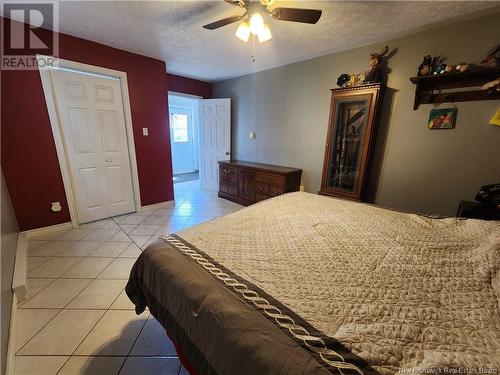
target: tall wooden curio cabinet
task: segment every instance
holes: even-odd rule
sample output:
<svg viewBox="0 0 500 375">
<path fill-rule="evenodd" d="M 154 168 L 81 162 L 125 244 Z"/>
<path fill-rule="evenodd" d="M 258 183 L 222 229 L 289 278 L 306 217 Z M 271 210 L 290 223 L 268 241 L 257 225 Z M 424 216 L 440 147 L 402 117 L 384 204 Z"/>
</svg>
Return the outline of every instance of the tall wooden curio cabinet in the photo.
<svg viewBox="0 0 500 375">
<path fill-rule="evenodd" d="M 382 99 L 383 88 L 382 84 L 368 84 L 370 85 L 357 86 L 346 88 L 332 89 L 329 123 L 324 159 L 320 194 L 347 198 L 360 201 L 364 199 L 368 170 L 373 149 L 377 125 Z"/>
</svg>

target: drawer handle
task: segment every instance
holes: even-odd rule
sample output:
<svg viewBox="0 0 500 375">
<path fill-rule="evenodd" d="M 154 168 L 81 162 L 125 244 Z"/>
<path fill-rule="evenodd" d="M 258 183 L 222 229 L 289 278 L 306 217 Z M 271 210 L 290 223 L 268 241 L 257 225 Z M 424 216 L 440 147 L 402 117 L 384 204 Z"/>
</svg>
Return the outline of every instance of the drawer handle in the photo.
<svg viewBox="0 0 500 375">
<path fill-rule="evenodd" d="M 232 171 L 228 168 L 225 168 L 224 171 L 224 173 L 228 174 L 229 173 Z"/>
<path fill-rule="evenodd" d="M 230 191 L 230 188 L 225 188 L 225 191 L 228 192 Z"/>
<path fill-rule="evenodd" d="M 274 191 L 274 194 L 279 195 L 277 194 L 281 194 L 277 191 Z"/>
<path fill-rule="evenodd" d="M 259 190 L 262 191 L 263 191 L 263 187 L 259 187 Z"/>
</svg>

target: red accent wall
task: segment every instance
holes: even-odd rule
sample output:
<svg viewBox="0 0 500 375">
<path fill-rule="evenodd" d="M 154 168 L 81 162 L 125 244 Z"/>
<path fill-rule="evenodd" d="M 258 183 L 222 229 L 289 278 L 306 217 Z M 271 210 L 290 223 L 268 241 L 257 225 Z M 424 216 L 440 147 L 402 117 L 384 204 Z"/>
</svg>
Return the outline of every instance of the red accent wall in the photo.
<svg viewBox="0 0 500 375">
<path fill-rule="evenodd" d="M 180 76 L 172 74 L 167 74 L 168 88 L 170 91 L 187 94 L 199 96 L 208 99 L 212 98 L 212 84 L 210 83 L 185 77 Z"/>
<path fill-rule="evenodd" d="M 40 78 L 38 71 L 1 71 L 1 165 L 21 231 L 67 222 L 70 220 L 64 189 Z M 59 38 L 59 57 L 70 60 L 126 72 L 128 83 L 142 205 L 152 204 L 173 199 L 173 189 L 168 116 L 167 76 L 165 72 L 165 62 L 60 33 Z M 61 201 L 62 211 L 55 213 L 49 209 L 52 201 Z M 149 127 L 149 136 L 142 136 L 142 127 Z"/>
</svg>

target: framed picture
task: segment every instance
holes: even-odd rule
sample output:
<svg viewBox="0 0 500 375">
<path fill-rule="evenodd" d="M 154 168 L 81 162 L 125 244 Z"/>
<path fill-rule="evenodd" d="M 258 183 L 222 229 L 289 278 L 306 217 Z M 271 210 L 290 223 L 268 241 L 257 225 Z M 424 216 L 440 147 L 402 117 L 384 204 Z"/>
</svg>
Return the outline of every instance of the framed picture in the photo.
<svg viewBox="0 0 500 375">
<path fill-rule="evenodd" d="M 448 108 L 444 109 L 431 109 L 428 124 L 428 129 L 451 129 L 455 127 L 456 118 L 457 114 L 457 108 Z"/>
<path fill-rule="evenodd" d="M 324 159 L 322 180 L 320 194 L 347 198 L 357 200 L 363 200 L 363 196 L 376 126 L 382 88 L 381 84 L 373 84 L 332 90 L 329 126 Z"/>
</svg>

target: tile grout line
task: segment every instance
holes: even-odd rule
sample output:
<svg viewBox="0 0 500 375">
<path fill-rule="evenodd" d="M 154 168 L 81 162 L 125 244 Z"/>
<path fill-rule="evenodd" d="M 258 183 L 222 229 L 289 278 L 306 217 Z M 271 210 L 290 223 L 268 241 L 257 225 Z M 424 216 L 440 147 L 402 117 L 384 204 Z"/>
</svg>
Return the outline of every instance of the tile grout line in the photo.
<svg viewBox="0 0 500 375">
<path fill-rule="evenodd" d="M 64 367 L 70 360 L 78 349 L 103 318 L 110 310 L 110 308 L 112 305 L 120 295 L 124 289 L 120 291 L 115 299 L 104 312 L 76 347 L 72 353 L 65 362 L 60 368 L 57 372 L 56 375 L 60 373 L 60 372 Z M 72 299 L 68 303 L 63 309 L 64 309 L 88 287 L 92 281 Z M 99 273 L 96 276 L 93 280 L 97 280 L 100 275 L 114 262 L 114 260 Z M 115 224 L 119 226 L 113 218 L 111 219 Z M 103 242 L 103 244 L 107 242 L 112 242 L 108 240 Z M 116 260 L 121 253 L 117 257 L 113 258 Z M 98 248 L 102 246 L 101 244 Z"/>
<path fill-rule="evenodd" d="M 89 331 L 83 338 L 73 351 L 68 357 L 68 358 L 64 363 L 59 369 L 56 373 L 56 375 L 60 374 L 59 373 L 69 361 L 72 357 L 73 355 L 78 349 L 81 345 L 94 329 L 97 325 L 102 319 L 106 314 L 108 310 L 106 310 L 96 322 Z"/>
<path fill-rule="evenodd" d="M 28 340 L 18 349 L 16 351 L 15 356 L 18 356 L 18 352 L 22 350 L 35 336 L 39 333 L 53 320 L 64 310 L 62 309 L 58 309 L 59 311 L 45 324 Z M 19 356 L 23 356 L 21 355 L 19 355 Z M 26 310 L 28 310 L 27 308 Z"/>
<path fill-rule="evenodd" d="M 131 346 L 128 353 L 125 357 L 125 359 L 117 374 L 117 375 L 121 375 L 120 374 L 125 364 L 130 357 L 131 357 L 130 354 L 132 351 L 139 337 L 143 331 L 148 321 L 151 314 L 148 309 L 148 315 L 142 327 Z"/>
<path fill-rule="evenodd" d="M 124 229 L 120 227 L 120 223 L 127 215 L 119 221 L 114 217 L 109 218 L 110 221 L 104 223 L 94 228 L 85 236 L 77 240 L 66 249 L 54 256 L 49 256 L 47 260 L 33 269 L 35 269 L 54 258 L 65 257 L 59 255 L 65 252 L 79 242 L 89 242 L 84 240 L 94 232 L 113 222 L 119 227 L 118 232 L 113 235 L 105 241 L 95 241 L 102 242 L 99 246 L 86 255 L 79 257 L 80 259 L 72 266 L 54 279 L 47 285 L 32 296 L 27 301 L 45 290 L 57 280 L 69 280 L 62 276 L 78 265 L 85 259 L 94 259 L 103 257 L 92 257 L 92 254 L 102 247 L 105 243 L 114 242 L 109 240 L 122 231 L 131 243 L 121 252 L 115 256 L 110 256 L 104 257 L 114 259 L 108 265 L 93 278 L 82 278 L 76 277 L 70 279 L 80 279 L 90 280 L 88 284 L 66 303 L 63 308 L 56 308 L 53 310 L 59 310 L 52 319 L 51 319 L 30 338 L 19 350 L 29 343 L 36 336 L 52 321 L 64 311 L 79 310 L 95 310 L 104 312 L 92 327 L 58 371 L 58 374 L 72 357 L 80 357 L 74 354 L 85 340 L 109 311 L 130 311 L 130 309 L 111 309 L 111 307 L 118 299 L 125 289 L 122 289 L 106 309 L 80 308 L 67 307 L 86 290 L 92 282 L 98 279 L 101 274 L 107 269 L 118 259 L 138 259 L 135 257 L 120 257 L 133 244 L 139 248 L 142 254 L 144 247 L 152 241 L 154 237 L 159 237 L 161 234 L 148 235 L 148 240 L 140 247 L 131 237 L 134 230 L 141 225 L 146 225 L 144 222 L 150 217 L 155 216 L 167 216 L 168 218 L 158 225 L 163 226 L 169 221 L 171 225 L 172 219 L 179 217 L 185 220 L 180 230 L 188 228 L 191 221 L 194 217 L 198 217 L 194 208 L 189 215 L 174 215 L 176 214 L 166 215 L 162 214 L 154 215 L 158 210 L 143 216 L 146 216 L 139 224 L 122 224 L 125 225 L 136 225 L 128 234 Z M 152 358 L 156 357 L 167 358 L 178 358 L 178 356 L 131 356 L 132 351 L 144 329 L 149 319 L 153 317 L 149 311 L 148 316 L 136 337 L 126 357 L 122 355 L 116 356 L 125 358 L 120 368 L 119 372 L 121 372 L 129 357 L 139 357 Z M 219 207 L 212 207 L 213 211 L 217 213 L 217 217 L 225 215 L 227 213 Z M 190 193 L 188 191 L 184 193 L 179 206 L 183 204 L 189 200 Z M 200 218 L 211 220 L 215 218 L 210 215 L 199 216 Z M 210 202 L 204 202 L 205 198 L 196 203 L 197 206 L 207 204 Z M 101 280 L 125 280 L 122 278 L 111 277 Z M 197 201 L 196 197 L 201 197 L 198 193 L 192 195 L 192 200 Z M 183 368 L 182 363 L 179 363 L 179 369 L 177 373 L 179 375 Z M 82 355 L 82 357 L 100 357 L 95 355 L 86 356 Z M 46 241 L 59 241 L 56 239 L 49 239 Z M 172 211 L 179 207 L 175 204 Z M 110 358 L 114 355 L 106 355 Z M 53 355 L 56 356 L 67 356 L 65 355 Z M 152 223 L 147 225 L 157 225 Z M 127 241 L 117 241 L 121 243 Z M 230 213 L 234 212 L 231 208 Z"/>
<path fill-rule="evenodd" d="M 30 272 L 36 269 L 47 262 L 53 258 L 53 256 L 46 257 L 49 259 L 47 259 L 32 269 L 28 270 L 30 271 L 27 270 L 26 275 L 29 271 Z M 26 257 L 30 257 L 29 255 Z"/>
<path fill-rule="evenodd" d="M 16 352 L 16 354 L 32 340 L 35 336 L 53 320 L 57 316 L 64 310 L 71 310 L 66 307 L 85 290 L 93 281 L 97 279 L 97 278 L 109 265 L 102 270 L 96 277 L 92 278 L 74 278 L 78 280 L 84 279 L 87 280 L 91 280 L 87 285 L 72 298 L 62 308 L 54 308 L 56 309 L 60 309 L 60 311 L 51 319 L 39 330 L 20 348 Z M 78 261 L 75 265 L 56 278 L 44 288 L 37 293 L 35 294 L 39 293 L 57 280 L 62 279 L 64 280 L 61 276 L 79 263 Z M 82 240 L 78 240 L 74 242 L 87 242 Z M 75 350 L 76 351 L 83 341 L 82 340 Z M 82 309 L 85 310 L 100 310 L 98 309 Z M 86 255 L 88 256 L 83 257 L 80 261 L 90 256 Z M 122 289 L 116 298 L 118 298 L 122 291 L 123 291 Z M 100 321 L 100 320 L 105 313 L 104 313 L 98 321 Z M 96 230 L 100 228 L 100 227 L 96 228 L 94 229 Z M 107 242 L 108 241 L 104 241 L 103 244 Z M 118 257 L 113 258 L 117 260 Z M 102 244 L 98 247 L 98 248 L 103 245 Z M 91 330 L 95 327 L 94 325 Z M 34 297 L 33 295 L 30 299 Z M 17 308 L 19 309 L 19 305 Z M 84 339 L 87 337 L 86 335 Z M 94 251 L 97 250 L 96 248 Z M 89 254 L 90 255 L 93 251 Z M 38 308 L 41 309 L 43 308 Z M 51 308 L 46 308 L 49 309 Z"/>
<path fill-rule="evenodd" d="M 57 372 L 56 375 L 60 373 L 60 372 L 69 361 L 74 355 L 78 349 L 99 323 L 109 311 L 113 311 L 109 309 L 113 304 L 117 300 L 124 289 L 122 289 L 118 294 L 117 296 L 96 322 L 85 336 L 76 347 L 72 353 L 65 362 L 60 368 Z M 114 261 L 113 261 L 98 274 L 93 280 L 97 280 L 98 278 Z M 75 296 L 63 309 L 67 309 L 65 308 L 76 298 L 81 294 L 86 287 L 83 290 Z M 118 375 L 120 372 L 128 357 L 129 356 L 126 356 L 117 374 Z M 116 260 L 123 252 L 118 255 L 118 256 L 114 258 Z M 114 219 L 115 218 L 110 219 L 118 225 Z M 128 234 L 125 235 L 130 238 Z M 87 310 L 93 310 L 91 309 L 84 309 Z M 133 346 L 133 344 L 130 350 L 131 351 Z M 141 331 L 141 333 L 143 328 L 142 326 Z M 137 340 L 138 335 L 135 339 Z M 89 356 L 92 357 L 96 357 L 94 356 Z M 107 242 L 109 241 L 105 241 L 105 243 Z M 146 321 L 147 323 L 147 318 Z M 135 340 L 134 343 L 135 345 Z"/>
<path fill-rule="evenodd" d="M 25 342 L 18 350 L 17 348 L 15 355 L 19 352 L 37 335 L 65 309 L 65 307 L 61 308 L 46 308 L 48 311 L 49 309 L 60 310 L 50 319 L 38 330 L 32 335 L 30 339 Z M 23 305 L 37 295 L 46 289 L 60 278 L 56 277 L 48 284 L 43 288 L 36 293 L 25 301 L 24 300 Z M 18 303 L 17 309 L 23 309 Z M 52 257 L 47 260 L 48 261 L 55 257 Z M 26 308 L 27 311 L 30 308 Z M 80 291 L 77 295 L 81 293 Z"/>
</svg>

